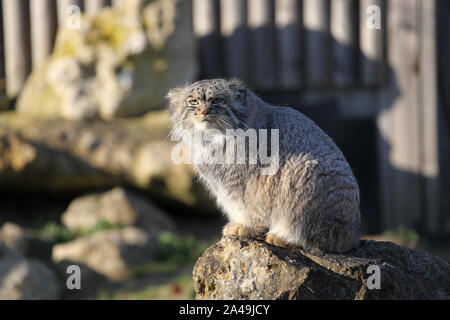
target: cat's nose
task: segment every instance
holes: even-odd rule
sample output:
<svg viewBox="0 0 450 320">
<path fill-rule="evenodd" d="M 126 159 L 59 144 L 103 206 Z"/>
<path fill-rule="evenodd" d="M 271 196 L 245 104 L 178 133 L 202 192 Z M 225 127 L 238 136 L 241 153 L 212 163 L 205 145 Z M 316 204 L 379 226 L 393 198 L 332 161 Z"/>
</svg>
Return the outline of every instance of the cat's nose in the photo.
<svg viewBox="0 0 450 320">
<path fill-rule="evenodd" d="M 208 109 L 205 107 L 201 107 L 199 111 L 201 115 L 206 116 L 208 113 Z"/>
</svg>

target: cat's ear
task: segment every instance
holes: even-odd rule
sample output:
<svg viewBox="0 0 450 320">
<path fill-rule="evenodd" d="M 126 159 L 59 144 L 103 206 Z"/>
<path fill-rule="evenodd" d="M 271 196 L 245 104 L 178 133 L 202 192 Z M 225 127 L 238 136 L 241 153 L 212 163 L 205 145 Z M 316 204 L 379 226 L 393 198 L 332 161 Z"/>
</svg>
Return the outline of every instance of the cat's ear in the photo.
<svg viewBox="0 0 450 320">
<path fill-rule="evenodd" d="M 171 112 L 175 111 L 174 110 L 179 104 L 180 97 L 182 96 L 183 89 L 178 87 L 172 89 L 167 93 L 166 97 L 169 103 L 168 106 L 169 111 Z"/>
<path fill-rule="evenodd" d="M 234 78 L 234 79 L 229 80 L 229 88 L 230 88 L 234 98 L 243 102 L 245 102 L 247 94 L 247 88 L 244 83 L 244 82 L 239 79 Z"/>
<path fill-rule="evenodd" d="M 170 90 L 169 91 L 167 94 L 167 98 L 169 101 L 169 103 L 175 102 L 178 98 L 184 89 L 178 87 Z"/>
</svg>

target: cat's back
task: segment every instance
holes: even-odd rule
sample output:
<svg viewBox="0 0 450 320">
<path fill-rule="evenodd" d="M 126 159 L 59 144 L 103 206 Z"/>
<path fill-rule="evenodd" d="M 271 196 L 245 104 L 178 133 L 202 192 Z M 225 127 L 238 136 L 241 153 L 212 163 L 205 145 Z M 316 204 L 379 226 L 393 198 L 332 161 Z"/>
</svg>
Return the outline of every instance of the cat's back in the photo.
<svg viewBox="0 0 450 320">
<path fill-rule="evenodd" d="M 276 187 L 276 189 L 290 195 L 285 199 L 291 199 L 297 196 L 302 200 L 305 186 L 309 184 L 309 188 L 313 193 L 311 197 L 327 203 L 330 190 L 336 190 L 337 185 L 341 187 L 350 195 L 340 195 L 344 198 L 349 196 L 356 206 L 359 202 L 359 196 L 358 185 L 351 169 L 342 152 L 330 137 L 310 119 L 301 113 L 291 108 L 270 106 L 269 114 L 271 119 L 267 124 L 273 129 L 279 129 L 279 144 L 280 166 L 279 170 L 280 182 Z"/>
<path fill-rule="evenodd" d="M 300 112 L 289 107 L 268 106 L 268 113 L 269 117 L 268 124 L 270 128 L 279 130 L 280 152 L 292 152 L 305 154 L 306 153 L 313 158 L 323 159 L 332 158 L 339 158 L 343 157 L 342 153 L 331 138 L 310 119 Z"/>
</svg>

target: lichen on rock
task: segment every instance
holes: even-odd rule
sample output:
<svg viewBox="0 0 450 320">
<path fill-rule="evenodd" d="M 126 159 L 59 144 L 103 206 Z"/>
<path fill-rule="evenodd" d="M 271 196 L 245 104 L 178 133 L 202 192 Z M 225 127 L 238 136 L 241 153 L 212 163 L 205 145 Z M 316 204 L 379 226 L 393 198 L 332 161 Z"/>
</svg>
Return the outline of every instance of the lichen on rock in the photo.
<svg viewBox="0 0 450 320">
<path fill-rule="evenodd" d="M 147 4 L 141 0 L 125 1 L 122 7 L 104 7 L 98 14 L 82 16 L 80 29 L 63 27 L 58 32 L 53 53 L 41 66 L 32 72 L 18 100 L 17 110 L 26 115 L 73 120 L 84 120 L 99 117 L 106 120 L 116 117 L 138 115 L 150 110 L 163 107 L 166 91 L 180 82 L 193 80 L 197 74 L 196 47 L 191 25 L 191 14 L 190 1 L 174 0 L 154 0 Z"/>
</svg>

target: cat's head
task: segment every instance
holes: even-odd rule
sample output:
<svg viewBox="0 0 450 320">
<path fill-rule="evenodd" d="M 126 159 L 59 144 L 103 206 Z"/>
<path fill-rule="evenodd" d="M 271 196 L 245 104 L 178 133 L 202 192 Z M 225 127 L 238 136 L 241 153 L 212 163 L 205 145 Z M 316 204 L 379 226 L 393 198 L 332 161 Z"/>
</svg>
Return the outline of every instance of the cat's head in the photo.
<svg viewBox="0 0 450 320">
<path fill-rule="evenodd" d="M 170 90 L 167 96 L 169 103 L 169 110 L 171 114 L 174 130 L 187 130 L 192 133 L 194 128 L 200 130 L 217 129 L 223 132 L 227 129 L 242 129 L 246 127 L 247 109 L 247 89 L 243 83 L 239 80 L 235 79 L 228 80 L 224 79 L 215 79 L 211 80 L 204 80 Z"/>
</svg>

